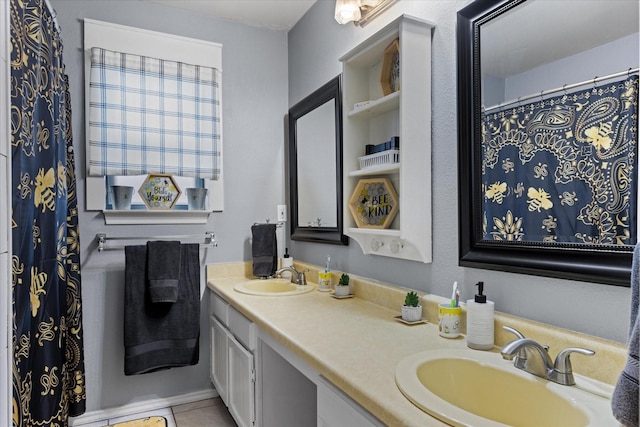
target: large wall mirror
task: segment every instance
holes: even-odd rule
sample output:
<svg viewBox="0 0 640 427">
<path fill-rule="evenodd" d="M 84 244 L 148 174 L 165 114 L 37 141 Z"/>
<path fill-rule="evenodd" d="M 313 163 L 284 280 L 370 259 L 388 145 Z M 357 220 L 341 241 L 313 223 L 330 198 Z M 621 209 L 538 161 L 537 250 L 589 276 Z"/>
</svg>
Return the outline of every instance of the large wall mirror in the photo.
<svg viewBox="0 0 640 427">
<path fill-rule="evenodd" d="M 348 244 L 348 238 L 343 234 L 342 203 L 342 111 L 341 78 L 337 76 L 292 107 L 289 111 L 289 165 L 291 220 L 291 240 L 297 240 L 335 244 Z"/>
<path fill-rule="evenodd" d="M 457 30 L 458 62 L 459 258 L 461 266 L 489 269 L 617 285 L 628 286 L 633 248 L 638 239 L 638 98 L 639 30 L 637 1 L 598 1 L 503 0 L 499 1 L 475 1 L 458 12 Z"/>
</svg>

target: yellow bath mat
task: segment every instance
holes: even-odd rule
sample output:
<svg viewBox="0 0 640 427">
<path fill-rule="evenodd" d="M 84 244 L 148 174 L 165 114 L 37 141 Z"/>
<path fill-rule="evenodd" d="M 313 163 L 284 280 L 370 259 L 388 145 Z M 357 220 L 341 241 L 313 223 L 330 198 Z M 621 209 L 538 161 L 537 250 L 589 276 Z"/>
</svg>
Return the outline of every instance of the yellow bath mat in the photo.
<svg viewBox="0 0 640 427">
<path fill-rule="evenodd" d="M 167 422 L 165 417 L 159 416 L 151 416 L 153 417 L 143 418 L 139 419 L 110 425 L 110 427 L 167 427 Z"/>
</svg>

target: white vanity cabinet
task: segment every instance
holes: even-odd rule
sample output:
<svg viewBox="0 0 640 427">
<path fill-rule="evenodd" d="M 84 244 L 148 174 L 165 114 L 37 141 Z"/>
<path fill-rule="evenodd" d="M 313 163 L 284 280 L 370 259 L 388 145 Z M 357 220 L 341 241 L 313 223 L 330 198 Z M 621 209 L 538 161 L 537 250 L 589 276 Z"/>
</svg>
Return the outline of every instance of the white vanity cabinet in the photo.
<svg viewBox="0 0 640 427">
<path fill-rule="evenodd" d="M 297 427 L 304 426 L 335 427 L 381 427 L 385 425 L 360 405 L 333 385 L 306 362 L 263 329 L 258 327 L 214 292 L 210 290 L 211 372 L 211 379 L 238 426 L 243 427 Z"/>
<path fill-rule="evenodd" d="M 343 65 L 343 190 L 345 234 L 357 242 L 365 253 L 418 261 L 427 263 L 432 261 L 431 198 L 431 37 L 434 24 L 404 14 L 339 59 Z M 349 201 L 360 179 L 387 178 L 393 186 L 398 196 L 398 213 L 388 229 L 358 228 L 349 208 Z M 399 162 L 361 168 L 359 157 L 365 156 L 365 146 L 369 144 L 377 145 L 389 140 L 395 136 L 399 136 Z M 385 51 L 398 39 L 399 51 L 397 63 L 400 89 L 384 96 L 380 83 Z M 355 106 L 364 102 L 364 106 Z"/>
<path fill-rule="evenodd" d="M 243 427 L 250 427 L 256 424 L 255 398 L 255 365 L 254 354 L 257 344 L 256 325 L 214 293 L 210 292 L 211 297 L 210 301 L 211 313 L 210 320 L 211 342 L 211 379 L 238 426 Z"/>
</svg>

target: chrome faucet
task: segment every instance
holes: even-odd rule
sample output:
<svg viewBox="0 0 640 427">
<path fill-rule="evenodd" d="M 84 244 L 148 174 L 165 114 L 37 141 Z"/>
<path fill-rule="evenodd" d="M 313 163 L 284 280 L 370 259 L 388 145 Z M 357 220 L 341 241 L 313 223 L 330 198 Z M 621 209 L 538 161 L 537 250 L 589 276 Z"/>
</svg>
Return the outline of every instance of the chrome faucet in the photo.
<svg viewBox="0 0 640 427">
<path fill-rule="evenodd" d="M 288 266 L 280 269 L 275 272 L 274 276 L 278 277 L 279 275 L 281 278 L 281 274 L 286 271 L 290 271 L 292 273 L 291 278 L 291 283 L 294 283 L 298 285 L 307 285 L 305 273 L 310 270 L 306 269 L 302 271 L 298 272 L 293 266 Z"/>
<path fill-rule="evenodd" d="M 537 376 L 562 385 L 575 385 L 575 381 L 572 370 L 569 354 L 576 353 L 591 356 L 596 353 L 589 349 L 574 347 L 567 348 L 559 352 L 554 363 L 551 359 L 547 347 L 541 345 L 535 341 L 523 337 L 515 340 L 505 345 L 500 351 L 503 358 L 507 360 L 513 360 L 515 357 L 514 366 L 525 371 Z"/>
</svg>

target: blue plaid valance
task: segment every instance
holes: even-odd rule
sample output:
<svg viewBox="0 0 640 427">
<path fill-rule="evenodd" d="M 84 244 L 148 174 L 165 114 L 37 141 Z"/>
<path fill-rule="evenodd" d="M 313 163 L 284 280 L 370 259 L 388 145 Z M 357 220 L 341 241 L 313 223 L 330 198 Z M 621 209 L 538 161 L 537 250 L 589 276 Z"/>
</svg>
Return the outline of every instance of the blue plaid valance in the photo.
<svg viewBox="0 0 640 427">
<path fill-rule="evenodd" d="M 215 180 L 219 178 L 221 161 L 221 128 L 219 70 L 212 68 L 106 50 L 101 48 L 91 48 L 89 124 L 89 174 L 93 176 L 118 175 L 139 175 L 149 173 L 164 173 Z"/>
</svg>

